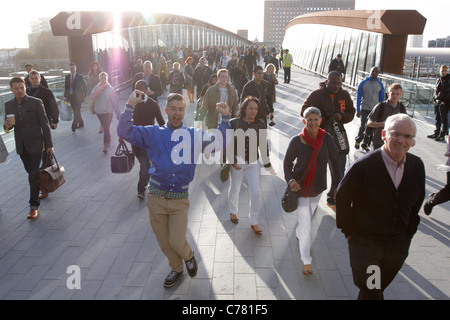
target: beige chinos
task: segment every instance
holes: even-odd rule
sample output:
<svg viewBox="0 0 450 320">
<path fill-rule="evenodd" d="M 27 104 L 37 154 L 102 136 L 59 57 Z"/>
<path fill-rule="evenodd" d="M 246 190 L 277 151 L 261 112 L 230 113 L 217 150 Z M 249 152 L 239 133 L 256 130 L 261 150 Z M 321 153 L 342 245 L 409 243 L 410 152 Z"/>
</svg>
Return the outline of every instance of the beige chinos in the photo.
<svg viewBox="0 0 450 320">
<path fill-rule="evenodd" d="M 183 199 L 167 199 L 163 197 L 155 196 L 150 194 L 147 200 L 147 204 L 149 211 L 150 219 L 150 223 L 155 234 L 160 247 L 163 252 L 168 259 L 172 271 L 179 272 L 183 272 L 183 260 L 188 261 L 193 258 L 194 254 L 186 237 L 188 218 L 189 201 L 187 198 Z"/>
</svg>

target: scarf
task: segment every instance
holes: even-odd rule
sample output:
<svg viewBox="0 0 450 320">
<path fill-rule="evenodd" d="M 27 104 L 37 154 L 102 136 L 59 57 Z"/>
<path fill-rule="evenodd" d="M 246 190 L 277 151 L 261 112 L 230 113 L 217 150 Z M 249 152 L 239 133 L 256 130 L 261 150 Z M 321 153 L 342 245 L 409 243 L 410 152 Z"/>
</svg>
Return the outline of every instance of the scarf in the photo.
<svg viewBox="0 0 450 320">
<path fill-rule="evenodd" d="M 97 99 L 103 91 L 103 90 L 109 86 L 109 83 L 107 82 L 106 81 L 103 85 L 100 81 L 100 83 L 98 83 L 95 89 L 95 91 L 92 95 L 92 104 L 94 104 Z"/>
<path fill-rule="evenodd" d="M 327 132 L 319 127 L 318 135 L 316 139 L 312 138 L 307 132 L 305 127 L 300 135 L 304 140 L 307 144 L 309 146 L 313 148 L 313 151 L 309 162 L 307 168 L 309 167 L 309 170 L 304 177 L 302 181 L 302 192 L 304 196 L 310 196 L 312 195 L 311 191 L 311 187 L 315 173 L 317 165 L 317 161 L 316 156 L 321 146 L 323 141 L 323 137 Z M 314 163 L 311 162 L 314 160 Z"/>
</svg>

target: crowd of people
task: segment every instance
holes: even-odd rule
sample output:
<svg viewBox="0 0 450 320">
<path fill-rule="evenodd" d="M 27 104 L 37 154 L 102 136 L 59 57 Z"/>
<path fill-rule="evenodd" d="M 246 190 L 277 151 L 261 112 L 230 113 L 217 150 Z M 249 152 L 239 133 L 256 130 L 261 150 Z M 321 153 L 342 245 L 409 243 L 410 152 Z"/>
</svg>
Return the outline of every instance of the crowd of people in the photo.
<svg viewBox="0 0 450 320">
<path fill-rule="evenodd" d="M 133 92 L 126 102 L 125 109 L 121 114 L 117 94 L 98 62 L 91 63 L 86 84 L 75 63 L 70 63 L 70 72 L 65 79 L 65 98 L 73 110 L 72 132 L 84 127 L 81 111 L 82 102 L 87 102 L 90 111 L 98 117 L 103 138 L 103 151 L 106 155 L 111 142 L 111 124 L 114 113 L 119 121 L 117 132 L 120 139 L 129 142 L 140 164 L 137 198 L 147 200 L 151 225 L 162 251 L 167 257 L 171 271 L 164 281 L 166 288 L 175 285 L 183 273 L 183 261 L 191 278 L 196 275 L 198 267 L 194 252 L 186 237 L 189 205 L 188 187 L 195 174 L 195 145 L 200 140 L 201 150 L 211 156 L 218 152 L 222 169 L 230 176 L 229 199 L 230 222 L 239 224 L 239 197 L 244 175 L 248 183 L 250 205 L 248 215 L 252 231 L 259 236 L 263 235 L 258 219 L 261 206 L 260 174 L 262 166 L 272 174 L 277 174 L 271 166 L 267 133 L 276 112 L 276 89 L 279 69 L 284 68 L 284 84 L 290 84 L 293 58 L 288 49 L 269 50 L 265 47 L 250 47 L 243 51 L 233 47 L 220 47 L 194 52 L 175 48 L 170 55 L 166 50 L 137 60 L 133 74 L 131 88 Z M 345 71 L 339 54 L 330 64 L 330 72 L 317 89 L 310 93 L 299 110 L 304 126 L 302 132 L 292 138 L 284 155 L 284 179 L 298 200 L 296 232 L 304 275 L 312 275 L 311 236 L 311 222 L 323 192 L 327 189 L 327 167 L 331 173 L 331 183 L 327 197 L 327 205 L 336 212 L 337 227 L 342 230 L 349 243 L 350 262 L 360 299 L 383 299 L 383 292 L 398 272 L 407 257 L 410 244 L 419 224 L 419 212 L 425 196 L 425 170 L 421 159 L 407 152 L 415 145 L 416 127 L 400 100 L 403 88 L 396 82 L 386 90 L 379 79 L 380 67 L 374 66 L 366 79 L 360 83 L 357 91 L 356 108 L 349 92 L 342 87 Z M 37 71 L 31 70 L 26 80 L 15 76 L 10 83 L 14 98 L 5 104 L 6 115 L 15 114 L 15 124 L 6 116 L 5 129 L 14 127 L 17 150 L 29 175 L 30 191 L 30 211 L 28 218 L 33 220 L 38 217 L 40 200 L 49 196 L 39 192 L 39 169 L 54 152 L 51 133 L 58 125 L 58 110 L 54 96 L 42 83 L 42 78 Z M 436 87 L 436 132 L 430 137 L 440 141 L 448 134 L 447 115 L 450 96 L 449 77 L 443 65 Z M 354 147 L 368 153 L 347 167 L 346 159 L 351 147 L 343 125 L 352 122 L 355 116 L 362 119 Z M 181 130 L 190 137 L 191 144 L 186 146 L 189 161 L 175 159 L 179 142 L 172 137 Z M 183 125 L 188 103 L 197 104 L 196 119 L 205 122 L 204 130 Z M 448 182 L 446 188 L 428 198 L 424 210 L 429 215 L 433 207 L 449 200 Z M 377 265 L 381 270 L 381 287 L 367 289 L 367 267 Z M 168 96 L 164 103 L 165 121 L 159 106 L 159 98 L 168 90 Z M 265 69 L 256 61 L 264 61 Z"/>
</svg>

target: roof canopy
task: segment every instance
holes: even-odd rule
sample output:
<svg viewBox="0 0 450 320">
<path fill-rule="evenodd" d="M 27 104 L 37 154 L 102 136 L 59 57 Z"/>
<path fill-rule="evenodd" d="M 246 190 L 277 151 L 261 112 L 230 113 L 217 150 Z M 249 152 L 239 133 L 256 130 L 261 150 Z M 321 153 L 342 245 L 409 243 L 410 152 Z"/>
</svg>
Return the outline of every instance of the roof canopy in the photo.
<svg viewBox="0 0 450 320">
<path fill-rule="evenodd" d="M 75 36 L 90 35 L 99 33 L 108 32 L 119 29 L 125 29 L 135 27 L 153 25 L 176 24 L 183 24 L 208 28 L 240 39 L 247 42 L 251 43 L 251 41 L 241 37 L 234 33 L 218 27 L 206 22 L 199 20 L 182 16 L 169 14 L 161 14 L 138 12 L 119 12 L 93 11 L 77 11 L 73 12 L 61 12 L 54 17 L 50 21 L 51 28 L 54 36 Z"/>
<path fill-rule="evenodd" d="M 291 20 L 286 27 L 286 30 L 295 25 L 302 24 L 319 24 L 345 27 L 384 34 L 395 35 L 422 34 L 424 30 L 427 19 L 421 15 L 417 10 L 376 10 L 372 11 L 362 10 L 335 10 L 333 11 L 324 11 L 301 15 Z"/>
</svg>

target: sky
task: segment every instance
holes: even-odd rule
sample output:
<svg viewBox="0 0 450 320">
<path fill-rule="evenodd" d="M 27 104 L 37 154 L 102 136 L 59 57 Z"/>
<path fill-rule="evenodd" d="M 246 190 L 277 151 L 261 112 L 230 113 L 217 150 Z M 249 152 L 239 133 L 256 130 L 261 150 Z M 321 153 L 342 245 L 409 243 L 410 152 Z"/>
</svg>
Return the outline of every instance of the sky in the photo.
<svg viewBox="0 0 450 320">
<path fill-rule="evenodd" d="M 235 33 L 238 29 L 245 29 L 249 31 L 249 40 L 254 40 L 256 36 L 261 42 L 263 38 L 264 0 L 175 0 L 137 1 L 111 0 L 107 2 L 103 1 L 81 0 L 72 1 L 50 0 L 22 0 L 15 5 L 9 5 L 0 12 L 0 48 L 27 48 L 31 22 L 44 17 L 51 18 L 63 11 L 144 11 L 158 13 L 168 13 L 181 15 L 205 21 Z M 440 22 L 448 20 L 447 16 L 450 8 L 450 0 L 422 0 L 418 1 L 408 0 L 356 0 L 356 9 L 363 10 L 396 9 L 416 9 L 428 20 L 424 33 L 424 46 L 428 40 L 450 35 L 450 24 Z M 140 3 L 144 9 L 136 7 Z"/>
</svg>

